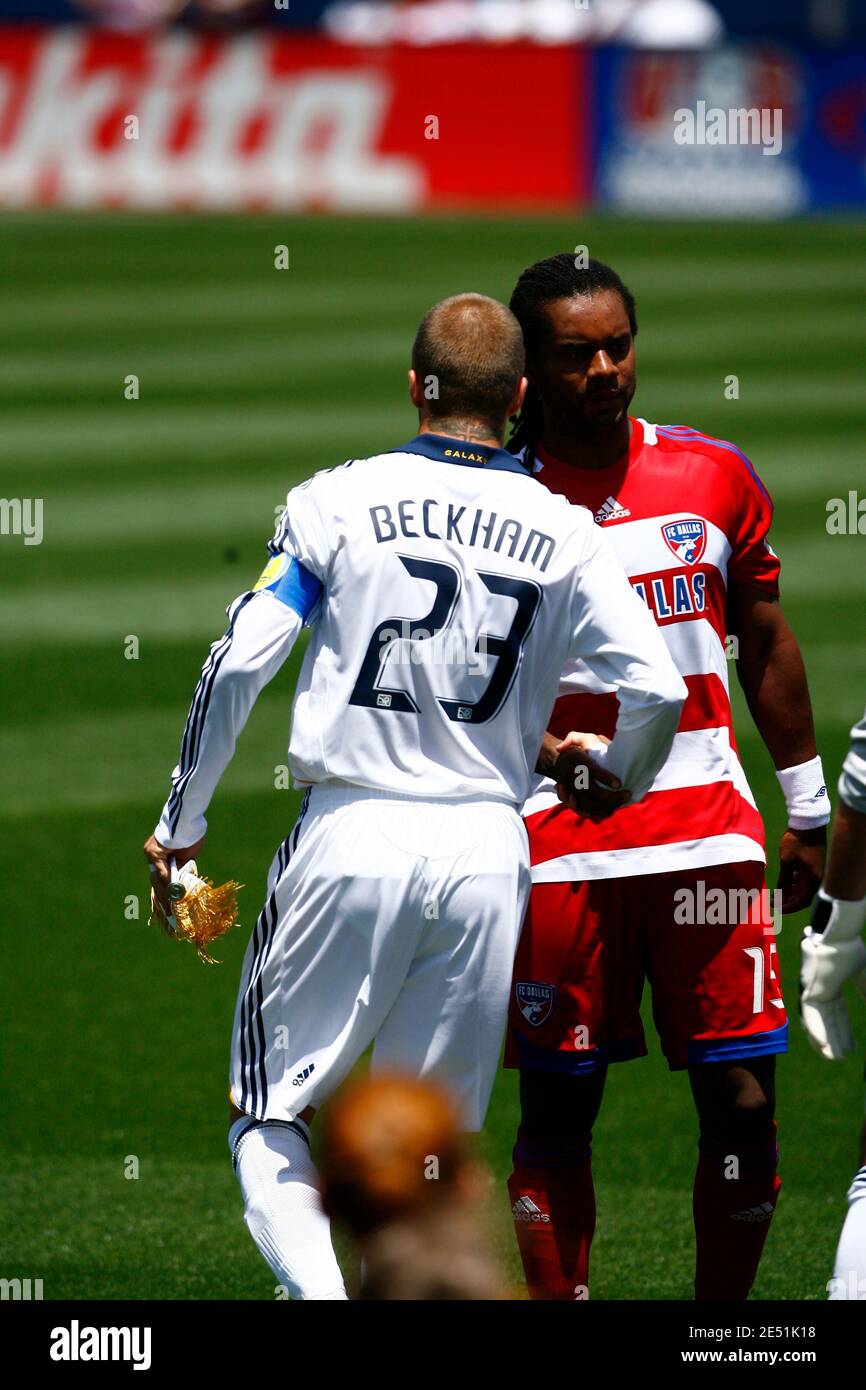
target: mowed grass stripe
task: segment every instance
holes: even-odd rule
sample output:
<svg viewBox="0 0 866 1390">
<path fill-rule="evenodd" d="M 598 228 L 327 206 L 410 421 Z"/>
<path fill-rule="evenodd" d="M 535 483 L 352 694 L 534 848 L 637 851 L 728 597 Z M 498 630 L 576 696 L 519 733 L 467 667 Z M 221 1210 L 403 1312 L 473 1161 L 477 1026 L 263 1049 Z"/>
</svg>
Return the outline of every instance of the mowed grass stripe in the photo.
<svg viewBox="0 0 866 1390">
<path fill-rule="evenodd" d="M 0 731 L 0 768 L 26 767 L 26 778 L 1 776 L 0 819 L 16 820 L 40 813 L 130 805 L 149 795 L 158 809 L 167 794 L 169 772 L 176 759 L 188 703 L 167 703 L 135 687 L 138 671 L 129 662 L 127 688 L 131 695 L 128 709 L 9 724 Z M 221 784 L 220 799 L 228 807 L 232 798 L 245 793 L 273 794 L 282 802 L 284 788 L 274 788 L 275 769 L 285 763 L 288 716 L 299 653 L 292 663 L 292 672 L 260 698 L 236 755 Z M 820 713 L 819 734 L 829 777 L 834 784 L 852 720 L 860 716 L 866 695 L 866 665 L 863 660 L 828 669 L 821 659 L 821 649 L 812 650 L 804 648 L 814 700 Z M 747 763 L 759 768 L 756 791 L 767 780 L 766 753 L 735 690 L 735 723 Z M 764 811 L 778 800 L 775 786 L 765 792 Z M 118 641 L 115 662 L 123 662 L 122 643 Z M 203 658 L 207 644 L 203 640 L 199 656 Z M 141 662 L 147 662 L 146 641 Z M 728 679 L 735 686 L 733 669 Z"/>
<path fill-rule="evenodd" d="M 434 291 L 391 312 L 381 306 L 369 314 L 350 313 L 351 305 L 334 304 L 329 312 L 308 321 L 288 310 L 267 323 L 257 316 L 215 325 L 188 318 L 182 326 L 170 328 L 129 318 L 96 341 L 89 330 L 80 336 L 56 334 L 46 355 L 44 333 L 35 333 L 29 342 L 25 324 L 15 337 L 13 361 L 5 363 L 4 370 L 14 371 L 25 347 L 33 361 L 44 358 L 61 369 L 65 359 L 75 371 L 79 365 L 69 354 L 81 352 L 97 366 L 117 349 L 138 349 L 146 355 L 183 359 L 190 348 L 198 347 L 206 360 L 225 352 L 240 358 L 245 351 L 266 356 L 268 350 L 279 346 L 294 354 L 307 344 L 317 361 L 333 342 L 338 357 L 344 342 L 368 344 L 372 352 L 409 352 L 419 318 L 437 296 Z M 809 375 L 838 371 L 843 347 L 848 358 L 866 336 L 863 318 L 850 295 L 837 304 L 796 302 L 783 313 L 760 319 L 746 336 L 742 331 L 743 319 L 751 307 L 748 300 L 729 296 L 713 317 L 713 331 L 709 333 L 701 309 L 704 297 L 695 292 L 693 312 L 657 307 L 639 314 L 638 358 L 651 363 L 667 361 L 673 366 L 688 368 L 730 354 L 778 375 L 786 362 L 799 365 L 804 354 L 812 354 Z M 839 349 L 832 358 L 814 352 L 819 347 Z M 96 318 L 93 324 L 103 330 L 103 319 Z"/>
<path fill-rule="evenodd" d="M 230 489 L 242 463 L 243 478 L 282 476 L 285 469 L 300 479 L 323 467 L 406 441 L 417 425 L 409 404 L 399 399 L 376 410 L 369 398 L 357 400 L 347 396 L 325 419 L 321 410 L 297 407 L 291 411 L 291 429 L 280 411 L 255 412 L 256 429 L 245 427 L 241 452 L 234 434 L 227 438 L 224 428 L 213 429 L 213 417 L 197 410 L 189 428 L 194 434 L 198 424 L 197 448 L 190 448 L 186 439 L 175 441 L 168 430 L 149 440 L 145 460 L 140 450 L 116 450 L 106 427 L 100 432 L 93 423 L 102 417 L 95 413 L 89 417 L 98 440 L 79 444 L 73 437 L 74 455 L 45 452 L 36 475 L 29 460 L 39 449 L 35 436 L 29 453 L 11 452 L 3 464 L 6 495 L 30 494 L 34 476 L 48 480 L 54 473 L 64 489 L 91 488 L 98 477 L 100 491 L 129 487 L 135 479 L 157 480 L 169 487 L 192 476 Z M 640 388 L 631 409 L 653 423 L 684 423 L 714 436 L 734 441 L 751 459 L 774 496 L 813 496 L 823 509 L 826 496 L 844 494 L 858 477 L 862 428 L 860 414 L 839 413 L 823 422 L 799 421 L 793 434 L 782 420 L 768 420 L 759 415 L 742 422 L 738 402 L 712 402 L 701 412 L 677 411 L 676 418 L 661 413 L 656 393 Z M 372 430 L 364 421 L 372 416 L 384 423 Z M 122 408 L 115 407 L 113 419 L 127 420 Z M 229 414 L 226 410 L 216 423 L 223 427 Z M 52 438 L 69 435 L 57 426 Z M 16 443 L 28 438 L 26 431 L 19 431 Z"/>
<path fill-rule="evenodd" d="M 384 278 L 336 287 L 331 280 L 318 284 L 304 284 L 299 273 L 270 271 L 271 279 L 264 283 L 225 285 L 187 286 L 173 291 L 170 299 L 155 301 L 151 288 L 143 286 L 112 287 L 98 284 L 85 297 L 78 288 L 17 295 L 15 307 L 31 330 L 64 329 L 78 324 L 87 332 L 96 321 L 110 330 L 114 324 L 157 325 L 160 331 L 168 331 L 173 325 L 210 327 L 220 323 L 239 328 L 304 316 L 317 323 L 339 307 L 341 316 L 350 322 L 354 311 L 363 310 L 371 319 L 379 312 L 400 310 L 416 303 L 420 292 L 418 285 L 409 286 Z"/>
<path fill-rule="evenodd" d="M 170 775 L 178 757 L 188 706 L 157 706 L 148 710 L 138 707 L 129 712 L 39 721 L 22 728 L 0 730 L 0 767 L 26 766 L 29 775 L 4 789 L 0 797 L 0 819 L 29 817 L 43 810 L 90 809 L 133 804 L 150 797 L 156 816 L 170 790 Z M 286 764 L 291 690 L 291 684 L 282 695 L 271 690 L 261 696 L 245 730 L 242 745 L 220 784 L 221 805 L 230 807 L 232 797 L 249 793 L 273 796 L 282 805 L 290 788 L 275 786 L 275 768 Z"/>
<path fill-rule="evenodd" d="M 186 340 L 145 337 L 131 327 L 122 341 L 113 336 L 111 348 L 43 351 L 11 351 L 0 364 L 0 405 L 13 412 L 27 407 L 34 401 L 63 403 L 74 390 L 74 401 L 122 399 L 128 373 L 138 376 L 142 398 L 176 399 L 181 395 L 202 400 L 216 394 L 292 397 L 301 386 L 339 377 L 355 389 L 379 370 L 384 391 L 396 384 L 410 361 L 412 335 L 411 320 L 389 330 L 348 324 L 343 329 L 310 334 L 290 323 L 280 332 L 251 331 L 223 336 L 187 331 Z M 686 377 L 721 394 L 729 374 L 736 373 L 743 398 L 757 386 L 761 393 L 790 387 L 790 367 L 783 366 L 786 354 L 776 341 L 779 329 L 743 343 L 740 322 L 734 317 L 728 335 L 679 333 L 674 329 L 647 348 L 638 339 L 638 358 L 642 381 L 663 386 Z M 834 353 L 816 357 L 810 380 L 811 403 L 831 407 L 843 389 L 847 398 L 859 382 L 856 372 L 841 373 Z M 848 353 L 866 343 L 866 325 L 847 316 L 824 326 L 824 332 L 815 334 L 810 347 L 834 347 L 845 342 Z"/>
<path fill-rule="evenodd" d="M 287 491 L 307 474 L 307 461 L 267 465 L 240 481 L 236 471 L 213 479 L 207 471 L 192 480 L 176 472 L 144 486 L 128 475 L 112 487 L 79 489 L 49 486 L 43 490 L 45 538 L 41 547 L 26 546 L 20 537 L 8 536 L 2 542 L 9 573 L 19 587 L 19 601 L 9 619 L 21 637 L 29 630 L 34 616 L 25 599 L 65 615 L 64 602 L 83 580 L 87 591 L 81 600 L 91 611 L 101 603 L 87 583 L 87 572 L 102 574 L 112 594 L 118 591 L 118 576 L 131 592 L 158 573 L 185 601 L 205 575 L 218 584 L 241 589 L 252 583 L 265 556 L 265 546 Z M 861 596 L 864 592 L 863 555 L 865 536 L 827 537 L 827 500 L 808 495 L 806 467 L 793 472 L 787 459 L 777 469 L 761 457 L 761 474 L 778 501 L 772 538 L 783 563 L 783 587 L 786 597 L 809 598 L 815 593 Z M 840 474 L 823 479 L 830 495 L 835 487 L 845 499 L 848 480 Z M 91 554 L 83 577 L 78 559 L 70 570 L 70 557 Z M 828 538 L 835 542 L 832 553 L 824 548 Z"/>
<path fill-rule="evenodd" d="M 171 471 L 163 478 L 137 480 L 133 473 L 102 489 L 93 489 L 92 482 L 72 488 L 52 481 L 42 490 L 49 551 L 40 553 L 38 570 L 45 565 L 50 575 L 54 557 L 88 549 L 97 543 L 108 547 L 121 570 L 125 570 L 130 547 L 152 545 L 156 538 L 183 546 L 208 540 L 243 545 L 253 540 L 264 544 L 285 501 L 287 491 L 305 477 L 303 460 L 294 467 L 276 461 L 246 476 L 242 483 L 234 472 L 212 480 L 206 472 L 190 478 Z M 773 536 L 779 540 L 800 537 L 807 541 L 826 534 L 827 503 L 814 498 L 814 469 L 805 458 L 798 466 L 787 459 L 774 461 L 763 452 L 758 458 L 760 475 L 774 496 L 777 510 Z M 838 494 L 846 500 L 853 458 L 842 457 L 833 469 L 826 469 L 823 481 L 830 499 Z M 4 543 L 7 549 L 16 542 L 9 538 Z"/>
<path fill-rule="evenodd" d="M 227 404 L 225 391 L 217 391 L 218 400 L 190 401 L 188 390 L 177 388 L 184 401 L 107 401 L 102 408 L 71 403 L 57 406 L 45 420 L 35 423 L 30 406 L 19 412 L 3 408 L 4 445 L 17 463 L 44 459 L 52 468 L 86 456 L 96 464 L 123 465 L 124 455 L 196 447 L 204 458 L 209 450 L 236 452 L 242 464 L 244 442 L 272 442 L 276 450 L 325 437 L 344 440 L 378 430 L 389 448 L 407 437 L 407 433 L 383 433 L 387 426 L 408 417 L 401 387 L 395 380 L 393 402 L 386 404 L 365 399 L 335 401 L 335 383 L 324 381 L 305 392 L 305 403 L 274 405 L 273 393 L 264 388 L 261 399 L 249 397 Z M 857 379 L 807 383 L 792 397 L 789 384 L 782 377 L 775 384 L 756 379 L 736 403 L 736 429 L 726 429 L 723 437 L 732 437 L 775 420 L 780 431 L 783 426 L 813 425 L 824 409 L 831 424 L 830 410 L 856 412 L 863 389 Z M 636 412 L 646 414 L 642 401 L 652 398 L 652 419 L 661 423 L 701 422 L 719 405 L 724 383 L 681 379 L 674 383 L 660 371 L 656 382 L 651 373 L 645 373 Z M 372 388 L 377 374 L 370 372 Z"/>
<path fill-rule="evenodd" d="M 221 571 L 211 572 L 202 565 L 203 574 L 184 576 L 181 583 L 170 574 L 94 584 L 89 578 L 77 580 L 71 575 L 63 586 L 53 583 L 23 590 L 10 608 L 3 628 L 9 641 L 49 641 L 56 637 L 86 641 L 115 638 L 120 648 L 126 634 L 158 639 L 217 637 L 226 629 L 225 607 L 240 593 L 246 592 L 258 574 L 246 574 L 234 580 Z"/>
<path fill-rule="evenodd" d="M 432 239 L 430 220 L 370 220 L 357 238 L 331 239 L 319 221 L 287 218 L 284 222 L 248 221 L 244 236 L 226 242 L 222 254 L 207 250 L 215 241 L 196 235 L 194 229 L 180 229 L 164 250 L 148 234 L 136 240 L 133 264 L 121 251 L 117 238 L 104 237 L 99 247 L 101 286 L 142 294 L 162 285 L 182 304 L 197 286 L 251 285 L 267 277 L 314 287 L 317 281 L 337 283 L 348 292 L 377 278 L 391 278 L 396 292 L 450 267 L 463 278 L 479 267 L 514 266 L 514 274 L 532 259 L 573 249 L 578 223 L 565 230 L 562 225 L 528 224 L 526 236 L 514 236 L 514 225 L 502 224 L 507 235 L 499 237 L 484 223 L 484 236 L 472 242 L 461 219 L 440 222 Z M 640 242 L 625 231 L 628 223 L 593 222 L 591 253 L 601 256 L 616 254 L 622 274 L 646 273 L 657 293 L 670 297 L 690 289 L 690 281 L 702 278 L 708 289 L 742 290 L 745 283 L 767 293 L 798 283 L 804 293 L 866 279 L 856 237 L 842 238 L 831 256 L 822 257 L 807 246 L 781 248 L 767 226 L 765 245 L 736 247 L 721 236 L 687 239 L 674 250 L 661 223 L 658 238 L 647 238 L 642 226 Z M 51 283 L 70 291 L 90 282 L 93 263 L 85 245 L 58 248 L 49 217 L 45 220 L 43 246 L 15 246 L 16 280 L 36 298 Z M 392 254 L 397 254 L 411 271 L 401 283 L 394 283 Z M 275 270 L 276 247 L 289 246 L 289 269 Z M 671 254 L 659 255 L 662 240 Z M 119 218 L 115 230 L 122 234 L 124 223 Z M 46 256 L 45 242 L 52 243 L 50 256 Z M 459 248 L 459 261 L 454 256 L 455 240 Z"/>
<path fill-rule="evenodd" d="M 838 598 L 855 609 L 861 607 L 866 593 L 866 536 L 829 536 L 821 523 L 806 534 L 780 536 L 778 542 L 782 568 L 782 586 L 787 595 L 808 598 L 822 595 L 833 610 L 832 600 Z M 857 641 L 857 633 L 852 631 L 852 640 Z"/>
<path fill-rule="evenodd" d="M 182 546 L 194 543 L 199 548 L 204 537 L 241 542 L 257 537 L 263 550 L 284 505 L 287 491 L 303 477 L 274 463 L 270 476 L 255 476 L 242 482 L 236 477 L 211 484 L 206 475 L 194 480 L 175 474 L 158 483 L 126 476 L 122 485 L 87 490 L 52 487 L 45 494 L 46 517 L 51 517 L 50 546 L 51 553 L 86 550 L 97 542 L 108 544 L 122 573 L 124 551 L 138 544 L 152 544 L 155 538 Z"/>
<path fill-rule="evenodd" d="M 196 332 L 211 333 L 222 327 L 228 336 L 260 333 L 267 327 L 306 329 L 333 318 L 359 330 L 389 321 L 411 334 L 420 316 L 433 301 L 457 291 L 453 273 L 447 269 L 439 276 L 422 277 L 409 288 L 387 279 L 346 287 L 327 282 L 284 291 L 276 284 L 242 286 L 231 292 L 223 286 L 208 293 L 190 286 L 184 298 L 159 302 L 150 292 L 97 289 L 83 298 L 80 291 L 40 296 L 16 295 L 13 316 L 0 325 L 0 345 L 8 348 L 37 347 L 47 336 L 72 343 L 90 339 L 96 325 L 101 336 L 124 341 L 137 334 L 167 338 Z M 714 291 L 697 274 L 692 285 L 680 283 L 678 295 L 644 287 L 632 276 L 638 303 L 639 322 L 646 326 L 653 321 L 676 337 L 677 321 L 691 317 L 694 323 L 685 330 L 690 338 L 701 339 L 699 326 L 719 318 L 723 327 L 750 313 L 764 300 L 774 312 L 759 324 L 770 340 L 780 327 L 801 320 L 806 344 L 810 319 L 820 320 L 825 310 L 843 322 L 857 323 L 851 307 L 866 289 L 866 273 L 861 283 L 843 278 L 834 290 L 825 285 L 802 286 L 794 279 L 788 287 L 795 299 L 778 313 L 778 290 L 759 283 L 744 290 L 742 277 Z M 508 299 L 520 266 L 505 280 L 487 275 L 469 283 L 484 292 Z M 746 349 L 750 335 L 741 335 L 740 348 Z M 712 335 L 704 332 L 703 343 L 712 343 Z"/>
<path fill-rule="evenodd" d="M 739 397 L 731 401 L 731 426 L 741 420 L 741 427 L 748 427 L 753 417 L 760 417 L 764 423 L 772 419 L 797 421 L 802 418 L 813 424 L 823 415 L 839 409 L 854 412 L 863 393 L 863 384 L 856 374 L 829 373 L 798 384 L 797 394 L 792 398 L 790 373 L 773 374 L 762 371 L 739 377 Z M 674 378 L 660 366 L 643 369 L 641 375 L 641 393 L 651 394 L 656 410 L 666 412 L 666 417 L 676 423 L 684 423 L 690 411 L 716 406 L 723 400 L 728 371 L 736 373 L 736 362 L 719 363 L 719 374 L 702 373 L 701 377 L 680 375 Z"/>
<path fill-rule="evenodd" d="M 348 403 L 335 410 L 331 392 L 331 413 L 326 415 L 319 405 L 293 408 L 272 405 L 245 409 L 242 402 L 186 406 L 172 404 L 151 408 L 144 401 L 107 405 L 99 409 L 56 409 L 37 425 L 29 411 L 16 420 L 3 410 L 4 447 L 19 466 L 23 461 L 40 464 L 33 476 L 63 467 L 66 461 L 85 461 L 97 468 L 146 467 L 148 459 L 162 449 L 188 464 L 191 456 L 205 463 L 213 454 L 234 458 L 239 469 L 243 467 L 246 447 L 272 448 L 276 462 L 307 444 L 326 441 L 334 447 L 334 463 L 352 456 L 355 451 L 344 447 L 354 438 L 404 441 L 416 422 L 406 419 L 408 411 L 396 400 L 392 406 L 366 400 Z M 399 420 L 405 421 L 401 434 Z"/>
<path fill-rule="evenodd" d="M 119 345 L 92 347 L 76 353 L 66 350 L 18 352 L 0 362 L 0 391 L 15 392 L 9 403 L 14 406 L 22 391 L 51 395 L 74 385 L 93 394 L 121 396 L 126 370 L 140 376 L 143 392 L 153 387 L 163 390 L 180 380 L 183 388 L 204 392 L 230 383 L 241 393 L 248 384 L 257 384 L 264 378 L 284 387 L 339 366 L 352 368 L 361 352 L 366 361 L 391 365 L 408 360 L 411 343 L 394 331 L 348 325 L 344 329 L 300 333 L 289 327 L 285 333 L 203 334 L 179 346 L 178 340 L 138 342 L 131 332 L 128 346 L 129 360 L 122 366 L 118 359 Z"/>
<path fill-rule="evenodd" d="M 119 521 L 124 509 L 118 508 L 116 530 L 118 570 L 112 583 L 92 584 L 87 573 L 66 570 L 63 585 L 57 586 L 57 570 L 45 568 L 40 561 L 41 546 L 26 547 L 20 537 L 5 537 L 6 554 L 27 582 L 23 584 L 17 601 L 6 614 L 5 625 L 9 634 L 52 631 L 68 619 L 79 636 L 99 631 L 100 617 L 123 622 L 123 614 L 152 630 L 161 604 L 175 608 L 182 589 L 170 570 L 151 575 L 123 572 L 122 559 L 126 547 Z M 772 531 L 783 565 L 783 583 L 787 593 L 806 597 L 848 595 L 858 601 L 866 591 L 865 536 L 827 536 L 822 515 L 816 508 L 815 527 L 801 532 L 778 526 Z M 192 616 L 204 598 L 242 580 L 241 589 L 256 576 L 213 571 L 216 553 L 204 550 L 196 539 L 195 511 L 173 506 L 152 512 L 152 536 L 164 545 L 176 535 L 179 548 L 188 540 L 203 567 L 210 563 L 211 573 L 190 574 L 183 565 L 182 597 Z M 252 547 L 263 557 L 274 513 L 282 495 L 276 484 L 269 498 L 263 491 L 244 512 L 247 503 L 239 504 L 247 519 L 242 527 L 235 524 L 231 511 L 231 494 L 226 497 L 222 514 L 217 501 L 211 513 L 212 536 L 224 544 L 242 546 L 246 557 Z M 154 611 L 148 615 L 141 598 L 148 589 L 152 590 Z M 46 546 L 51 544 L 51 511 L 45 508 Z M 137 531 L 143 543 L 148 541 L 146 525 Z M 832 561 L 828 557 L 828 541 L 833 542 Z M 86 544 L 72 546 L 73 550 L 88 549 Z"/>
<path fill-rule="evenodd" d="M 400 232 L 379 223 L 378 234 L 391 237 L 402 255 L 417 241 L 425 253 L 414 260 L 412 277 L 394 278 L 391 267 L 357 254 L 339 267 L 321 251 L 319 226 L 301 223 L 290 270 L 275 271 L 272 234 L 263 228 L 261 238 L 244 238 L 241 247 L 216 267 L 180 237 L 169 258 L 156 258 L 152 279 L 141 265 L 121 264 L 112 282 L 110 262 L 102 267 L 99 280 L 87 279 L 87 294 L 61 268 L 74 266 L 74 257 L 47 270 L 44 257 L 30 289 L 20 247 L 7 264 L 16 287 L 15 302 L 25 333 L 83 325 L 85 332 L 94 321 L 120 328 L 132 318 L 140 327 L 150 323 L 163 328 L 193 321 L 212 326 L 222 320 L 233 326 L 303 315 L 317 321 L 336 311 L 345 322 L 361 310 L 374 317 L 384 312 L 418 307 L 430 291 L 444 295 L 473 284 L 507 296 L 520 270 L 531 259 L 561 248 L 538 232 L 522 256 L 511 242 L 498 248 L 495 239 L 468 253 L 463 247 L 458 268 L 447 246 L 431 247 L 426 226 L 410 223 Z M 660 260 L 655 246 L 642 256 L 632 248 L 618 256 L 623 278 L 631 278 L 641 306 L 659 307 L 670 317 L 691 300 L 714 312 L 731 312 L 732 300 L 750 308 L 790 292 L 803 309 L 818 307 L 833 294 L 840 309 L 851 304 L 866 285 L 866 266 L 857 254 L 837 254 L 832 260 L 816 261 L 814 255 L 756 257 L 729 251 L 722 258 L 681 252 L 673 263 Z M 171 286 L 171 295 L 154 295 L 154 282 L 161 286 L 173 257 L 184 280 Z M 611 253 L 594 246 L 597 254 L 614 254 L 620 238 L 607 226 L 600 239 L 611 243 Z M 0 331 L 15 341 L 8 318 Z M 310 254 L 302 254 L 306 238 Z"/>
</svg>

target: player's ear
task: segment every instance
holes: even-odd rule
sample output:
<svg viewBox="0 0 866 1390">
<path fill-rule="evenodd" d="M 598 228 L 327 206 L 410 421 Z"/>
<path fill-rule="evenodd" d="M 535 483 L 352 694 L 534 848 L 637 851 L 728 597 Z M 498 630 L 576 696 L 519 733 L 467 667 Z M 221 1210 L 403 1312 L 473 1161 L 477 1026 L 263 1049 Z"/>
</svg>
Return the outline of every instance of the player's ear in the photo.
<svg viewBox="0 0 866 1390">
<path fill-rule="evenodd" d="M 517 386 L 508 411 L 508 416 L 510 417 L 518 413 L 522 407 L 527 388 L 529 383 L 526 376 L 521 376 Z"/>
<path fill-rule="evenodd" d="M 409 393 L 411 402 L 419 411 L 423 411 L 424 395 L 415 370 L 410 368 L 408 372 Z"/>
</svg>

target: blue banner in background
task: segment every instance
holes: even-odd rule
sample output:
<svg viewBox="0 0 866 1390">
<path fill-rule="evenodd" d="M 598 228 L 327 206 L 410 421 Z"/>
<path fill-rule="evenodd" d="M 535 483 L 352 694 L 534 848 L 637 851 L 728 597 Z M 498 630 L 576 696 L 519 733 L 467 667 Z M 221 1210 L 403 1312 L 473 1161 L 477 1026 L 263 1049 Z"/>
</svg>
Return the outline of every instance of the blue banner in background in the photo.
<svg viewBox="0 0 866 1390">
<path fill-rule="evenodd" d="M 813 208 L 863 209 L 866 205 L 866 50 L 852 53 L 828 53 L 809 58 L 810 88 L 810 118 L 803 133 L 800 150 L 802 165 L 809 185 L 811 204 Z"/>
<path fill-rule="evenodd" d="M 823 209 L 853 209 L 866 207 L 866 52 L 821 51 L 805 53 L 777 44 L 748 44 L 686 54 L 603 48 L 595 52 L 593 68 L 593 198 L 597 205 L 640 216 L 781 217 Z"/>
</svg>

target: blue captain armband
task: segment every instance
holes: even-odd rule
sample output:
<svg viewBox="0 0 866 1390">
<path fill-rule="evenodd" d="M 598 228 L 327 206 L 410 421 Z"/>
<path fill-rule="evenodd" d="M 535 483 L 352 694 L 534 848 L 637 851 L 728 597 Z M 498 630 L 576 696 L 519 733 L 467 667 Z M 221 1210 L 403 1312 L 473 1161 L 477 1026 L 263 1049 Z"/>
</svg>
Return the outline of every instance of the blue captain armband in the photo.
<svg viewBox="0 0 866 1390">
<path fill-rule="evenodd" d="M 253 588 L 253 592 L 269 591 L 281 602 L 297 613 L 305 624 L 324 590 L 320 580 L 294 557 L 281 552 L 269 561 Z"/>
</svg>

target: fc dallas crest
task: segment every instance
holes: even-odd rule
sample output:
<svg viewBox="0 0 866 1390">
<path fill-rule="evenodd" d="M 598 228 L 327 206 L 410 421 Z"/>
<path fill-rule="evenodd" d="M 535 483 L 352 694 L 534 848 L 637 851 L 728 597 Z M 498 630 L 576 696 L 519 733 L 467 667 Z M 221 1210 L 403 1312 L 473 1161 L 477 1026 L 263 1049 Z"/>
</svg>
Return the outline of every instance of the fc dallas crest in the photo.
<svg viewBox="0 0 866 1390">
<path fill-rule="evenodd" d="M 706 548 L 706 525 L 703 520 L 694 518 L 664 524 L 661 529 L 664 539 L 670 550 L 680 561 L 692 565 L 697 563 L 703 556 Z"/>
<path fill-rule="evenodd" d="M 535 1027 L 540 1026 L 550 1015 L 555 996 L 555 988 L 550 984 L 534 982 L 517 982 L 515 986 L 516 1000 L 521 1013 L 528 1023 Z"/>
</svg>

